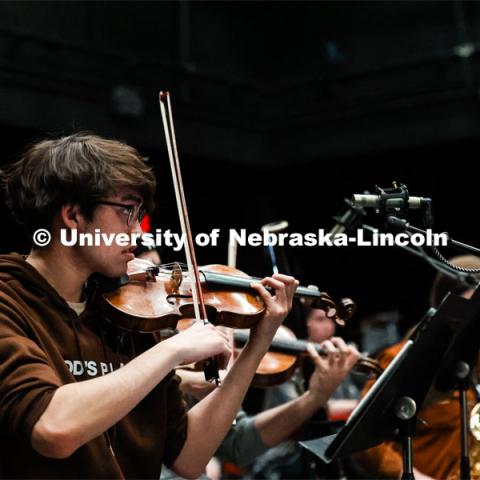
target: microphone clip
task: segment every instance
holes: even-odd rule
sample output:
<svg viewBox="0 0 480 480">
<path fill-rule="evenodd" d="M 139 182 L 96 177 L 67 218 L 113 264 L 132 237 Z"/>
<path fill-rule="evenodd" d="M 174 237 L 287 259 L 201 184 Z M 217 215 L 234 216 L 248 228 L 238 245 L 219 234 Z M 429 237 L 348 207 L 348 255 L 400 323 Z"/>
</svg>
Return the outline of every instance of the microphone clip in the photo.
<svg viewBox="0 0 480 480">
<path fill-rule="evenodd" d="M 390 215 L 393 213 L 397 216 L 406 217 L 409 209 L 409 193 L 407 187 L 403 184 L 398 184 L 394 180 L 392 188 L 387 188 L 383 189 L 375 184 L 375 193 L 379 198 L 379 203 L 377 211 L 380 215 Z M 388 205 L 387 201 L 391 199 L 402 199 L 401 206 L 392 207 Z"/>
</svg>

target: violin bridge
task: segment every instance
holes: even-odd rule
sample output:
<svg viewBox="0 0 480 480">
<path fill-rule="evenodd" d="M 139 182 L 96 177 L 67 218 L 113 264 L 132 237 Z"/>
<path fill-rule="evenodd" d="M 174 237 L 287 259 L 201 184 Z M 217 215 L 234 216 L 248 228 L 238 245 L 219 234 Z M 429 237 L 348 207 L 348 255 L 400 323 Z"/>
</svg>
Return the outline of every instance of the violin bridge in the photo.
<svg viewBox="0 0 480 480">
<path fill-rule="evenodd" d="M 181 284 L 183 280 L 183 277 L 182 270 L 178 262 L 174 262 L 172 269 L 171 278 L 171 284 L 172 290 L 174 293 L 178 293 Z"/>
</svg>

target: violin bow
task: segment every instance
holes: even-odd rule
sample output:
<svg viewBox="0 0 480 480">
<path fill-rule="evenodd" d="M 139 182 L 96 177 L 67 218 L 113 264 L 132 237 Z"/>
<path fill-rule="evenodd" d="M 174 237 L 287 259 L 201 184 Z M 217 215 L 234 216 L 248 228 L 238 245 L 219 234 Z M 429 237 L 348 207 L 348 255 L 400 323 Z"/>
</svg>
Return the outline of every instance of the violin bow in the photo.
<svg viewBox="0 0 480 480">
<path fill-rule="evenodd" d="M 167 91 L 160 91 L 159 96 L 160 108 L 163 122 L 175 193 L 178 211 L 182 232 L 186 238 L 185 247 L 185 252 L 190 280 L 192 287 L 192 293 L 195 319 L 205 324 L 209 323 L 201 286 L 200 277 L 194 246 L 184 192 L 176 141 L 170 98 L 170 93 Z M 203 363 L 204 374 L 207 381 L 215 381 L 216 385 L 220 385 L 220 380 L 216 358 L 212 357 Z"/>
</svg>

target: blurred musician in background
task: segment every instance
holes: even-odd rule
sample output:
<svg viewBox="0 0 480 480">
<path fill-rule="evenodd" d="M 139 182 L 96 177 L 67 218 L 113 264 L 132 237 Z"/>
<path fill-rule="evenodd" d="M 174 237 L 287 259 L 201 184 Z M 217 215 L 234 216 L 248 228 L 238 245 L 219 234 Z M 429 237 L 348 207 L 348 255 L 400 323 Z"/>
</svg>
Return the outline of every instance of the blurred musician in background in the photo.
<svg viewBox="0 0 480 480">
<path fill-rule="evenodd" d="M 449 399 L 428 404 L 428 400 L 419 412 L 418 417 L 423 420 L 417 424 L 416 433 L 413 439 L 414 453 L 414 472 L 416 480 L 428 480 L 432 478 L 440 480 L 454 480 L 459 478 L 460 466 L 460 419 L 459 412 L 458 391 L 454 391 Z M 355 459 L 365 472 L 365 476 L 375 478 L 401 478 L 403 466 L 401 446 L 396 442 L 386 442 L 380 445 L 357 454 Z M 432 307 L 438 307 L 447 293 L 451 292 L 466 298 L 471 298 L 473 290 L 460 281 L 444 274 L 438 273 L 434 281 L 430 295 L 430 302 Z M 480 450 L 478 440 L 471 438 L 471 459 L 472 473 L 472 478 L 480 478 Z M 460 267 L 476 269 L 480 268 L 480 258 L 469 255 L 464 255 L 452 258 L 450 262 Z M 390 363 L 403 346 L 404 340 L 384 350 L 378 355 L 378 359 L 384 368 Z M 477 394 L 472 388 L 468 393 L 469 403 L 477 401 Z M 372 386 L 374 382 L 369 381 L 363 391 L 364 396 Z"/>
</svg>

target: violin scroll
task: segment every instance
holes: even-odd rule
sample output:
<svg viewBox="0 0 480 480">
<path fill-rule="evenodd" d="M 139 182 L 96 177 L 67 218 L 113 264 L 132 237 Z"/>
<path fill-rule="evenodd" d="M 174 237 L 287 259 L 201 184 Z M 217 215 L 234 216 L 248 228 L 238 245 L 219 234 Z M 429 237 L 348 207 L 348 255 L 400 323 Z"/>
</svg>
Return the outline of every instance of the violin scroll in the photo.
<svg viewBox="0 0 480 480">
<path fill-rule="evenodd" d="M 349 298 L 341 298 L 337 303 L 325 292 L 319 292 L 319 297 L 312 299 L 302 299 L 303 303 L 307 306 L 311 308 L 323 310 L 328 318 L 333 320 L 340 326 L 345 326 L 345 323 L 356 313 L 356 304 Z M 318 287 L 308 286 L 309 289 L 317 288 Z"/>
<path fill-rule="evenodd" d="M 341 298 L 338 303 L 339 303 L 338 314 L 335 320 L 338 325 L 344 326 L 347 321 L 355 314 L 356 310 L 356 305 L 352 299 L 348 298 Z"/>
</svg>

